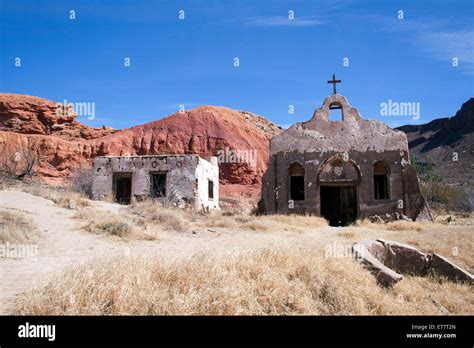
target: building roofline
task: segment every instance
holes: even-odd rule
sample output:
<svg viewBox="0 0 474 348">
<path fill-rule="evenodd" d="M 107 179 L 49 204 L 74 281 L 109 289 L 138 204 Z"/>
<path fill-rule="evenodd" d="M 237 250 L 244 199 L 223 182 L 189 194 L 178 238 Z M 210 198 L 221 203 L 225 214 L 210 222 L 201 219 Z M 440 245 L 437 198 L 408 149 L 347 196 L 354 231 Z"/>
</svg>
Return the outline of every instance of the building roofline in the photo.
<svg viewBox="0 0 474 348">
<path fill-rule="evenodd" d="M 200 155 L 196 154 L 166 154 L 162 155 L 124 155 L 104 156 L 97 156 L 94 158 L 145 158 L 143 157 L 150 158 L 154 158 L 173 157 L 177 157 L 192 156 L 199 157 L 203 158 Z"/>
</svg>

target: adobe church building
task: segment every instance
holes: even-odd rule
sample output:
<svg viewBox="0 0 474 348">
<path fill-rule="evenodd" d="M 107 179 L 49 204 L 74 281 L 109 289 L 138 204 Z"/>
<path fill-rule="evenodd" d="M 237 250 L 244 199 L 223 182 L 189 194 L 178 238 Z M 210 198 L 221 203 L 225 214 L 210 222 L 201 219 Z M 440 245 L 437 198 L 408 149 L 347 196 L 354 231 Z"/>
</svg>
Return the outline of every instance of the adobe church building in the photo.
<svg viewBox="0 0 474 348">
<path fill-rule="evenodd" d="M 213 210 L 219 208 L 219 171 L 217 157 L 210 157 L 206 160 L 196 155 L 188 154 L 184 155 L 161 155 L 139 156 L 104 156 L 94 158 L 93 166 L 92 199 L 102 199 L 107 196 L 122 204 L 128 204 L 133 198 L 140 201 L 151 197 L 171 203 L 185 202 L 195 209 Z"/>
<path fill-rule="evenodd" d="M 394 130 L 378 120 L 363 120 L 356 108 L 351 107 L 345 97 L 336 93 L 335 83 L 341 82 L 333 76 L 333 80 L 327 83 L 334 83 L 334 94 L 325 98 L 322 107 L 316 110 L 309 121 L 297 123 L 271 139 L 268 168 L 263 178 L 262 197 L 259 208 L 268 214 L 307 214 L 325 217 L 333 226 L 345 225 L 361 217 L 403 214 L 412 219 L 416 218 L 425 205 L 424 199 L 421 195 L 416 174 L 410 163 L 407 138 L 404 132 Z M 331 109 L 341 109 L 342 121 L 330 121 L 329 116 Z"/>
</svg>

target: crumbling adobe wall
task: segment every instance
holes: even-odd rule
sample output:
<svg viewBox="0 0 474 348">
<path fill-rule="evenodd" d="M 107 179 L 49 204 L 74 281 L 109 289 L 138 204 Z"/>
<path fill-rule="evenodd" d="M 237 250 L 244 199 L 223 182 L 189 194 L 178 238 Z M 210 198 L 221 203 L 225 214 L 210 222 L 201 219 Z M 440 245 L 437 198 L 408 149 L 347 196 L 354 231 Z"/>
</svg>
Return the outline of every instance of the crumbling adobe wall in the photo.
<svg viewBox="0 0 474 348">
<path fill-rule="evenodd" d="M 98 157 L 94 160 L 93 171 L 93 178 L 92 195 L 94 199 L 103 199 L 104 197 L 113 195 L 113 173 L 132 173 L 132 197 L 141 198 L 147 197 L 150 193 L 151 186 L 150 177 L 150 172 L 167 172 L 167 190 L 176 190 L 179 196 L 192 198 L 195 176 L 195 171 L 198 161 L 198 157 L 191 155 L 184 155 L 182 156 L 137 156 L 115 157 Z"/>
<path fill-rule="evenodd" d="M 363 153 L 367 151 L 383 152 L 388 151 L 408 151 L 408 144 L 406 134 L 401 131 L 393 130 L 382 122 L 374 120 L 363 120 L 357 110 L 351 107 L 344 96 L 338 94 L 327 97 L 324 101 L 323 106 L 315 111 L 312 119 L 306 122 L 297 123 L 285 131 L 273 137 L 270 146 L 270 155 L 297 150 L 308 152 L 319 152 L 323 153 L 334 151 L 340 152 L 351 151 L 357 151 Z M 329 121 L 329 109 L 331 105 L 341 107 L 343 121 Z"/>
<path fill-rule="evenodd" d="M 343 96 L 337 94 L 326 98 L 321 108 L 317 109 L 310 121 L 298 123 L 271 139 L 269 166 L 263 178 L 261 209 L 268 214 L 320 214 L 320 184 L 318 177 L 325 163 L 329 160 L 337 158 L 354 165 L 359 173 L 358 188 L 359 217 L 396 212 L 405 214 L 412 218 L 416 217 L 423 199 L 419 191 L 418 182 L 410 165 L 407 138 L 403 132 L 394 130 L 381 122 L 372 120 L 363 120 L 356 109 L 351 107 Z M 289 203 L 289 182 L 288 169 L 293 162 L 299 162 L 305 169 L 305 200 Z M 389 169 L 389 199 L 375 200 L 373 177 L 373 168 L 376 161 L 383 161 Z M 335 105 L 341 107 L 343 121 L 329 121 L 329 108 Z"/>
<path fill-rule="evenodd" d="M 403 189 L 403 173 L 404 167 L 400 164 L 401 158 L 399 151 L 393 151 L 381 153 L 370 151 L 363 153 L 356 151 L 350 151 L 346 153 L 333 151 L 329 152 L 313 152 L 309 153 L 295 151 L 291 152 L 282 152 L 271 157 L 269 168 L 264 177 L 263 196 L 267 213 L 289 214 L 293 213 L 300 214 L 307 213 L 319 215 L 320 209 L 320 183 L 318 177 L 324 163 L 333 158 L 343 159 L 347 153 L 347 161 L 354 162 L 360 173 L 358 188 L 359 212 L 360 217 L 393 212 L 405 213 Z M 294 208 L 290 208 L 289 199 L 289 184 L 288 169 L 293 162 L 301 163 L 305 169 L 305 201 L 293 201 Z M 374 200 L 373 167 L 375 163 L 381 160 L 390 168 L 389 179 L 390 199 L 384 200 Z M 277 196 L 276 201 L 272 198 Z"/>
</svg>

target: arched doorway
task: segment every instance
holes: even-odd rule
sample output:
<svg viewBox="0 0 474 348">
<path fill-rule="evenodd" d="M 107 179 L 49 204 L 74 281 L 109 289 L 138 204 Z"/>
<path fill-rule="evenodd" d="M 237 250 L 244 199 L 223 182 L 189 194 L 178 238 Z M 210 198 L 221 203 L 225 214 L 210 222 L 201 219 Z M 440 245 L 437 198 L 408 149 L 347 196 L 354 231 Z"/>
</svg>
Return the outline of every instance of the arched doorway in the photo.
<svg viewBox="0 0 474 348">
<path fill-rule="evenodd" d="M 352 160 L 339 157 L 332 157 L 323 163 L 318 173 L 318 182 L 320 193 L 320 215 L 327 219 L 331 226 L 344 226 L 354 221 L 359 216 L 358 193 L 358 186 L 360 182 L 360 173 L 358 168 Z"/>
</svg>

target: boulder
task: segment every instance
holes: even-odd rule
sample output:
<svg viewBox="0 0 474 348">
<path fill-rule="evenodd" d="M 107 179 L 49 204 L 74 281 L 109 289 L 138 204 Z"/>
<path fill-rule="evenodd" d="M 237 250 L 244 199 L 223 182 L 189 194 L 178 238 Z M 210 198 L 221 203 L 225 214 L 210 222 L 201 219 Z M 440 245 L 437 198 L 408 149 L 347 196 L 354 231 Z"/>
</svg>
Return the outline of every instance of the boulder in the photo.
<svg viewBox="0 0 474 348">
<path fill-rule="evenodd" d="M 356 259 L 360 262 L 370 271 L 374 274 L 379 284 L 386 287 L 392 286 L 403 278 L 403 275 L 397 273 L 392 270 L 384 265 L 379 259 L 372 254 L 372 252 L 377 252 L 384 253 L 385 249 L 381 243 L 376 242 L 372 243 L 366 241 L 362 241 L 364 242 L 354 244 L 352 248 L 354 254 Z"/>
<path fill-rule="evenodd" d="M 402 274 L 424 276 L 431 272 L 453 281 L 464 281 L 473 283 L 473 275 L 468 272 L 444 257 L 435 253 L 431 254 L 426 254 L 420 251 L 416 247 L 393 241 L 387 241 L 380 238 L 375 240 L 363 240 L 354 244 L 352 250 L 356 259 L 367 267 L 374 274 L 381 285 L 387 286 L 391 286 L 403 278 Z"/>
<path fill-rule="evenodd" d="M 394 241 L 386 242 L 382 240 L 387 250 L 386 255 L 388 256 L 382 262 L 388 267 L 400 273 L 414 275 L 425 275 L 427 271 L 427 266 L 428 262 L 427 255 L 421 252 L 417 248 Z M 377 241 L 381 241 L 381 239 L 377 239 Z"/>
</svg>

